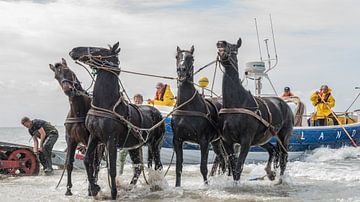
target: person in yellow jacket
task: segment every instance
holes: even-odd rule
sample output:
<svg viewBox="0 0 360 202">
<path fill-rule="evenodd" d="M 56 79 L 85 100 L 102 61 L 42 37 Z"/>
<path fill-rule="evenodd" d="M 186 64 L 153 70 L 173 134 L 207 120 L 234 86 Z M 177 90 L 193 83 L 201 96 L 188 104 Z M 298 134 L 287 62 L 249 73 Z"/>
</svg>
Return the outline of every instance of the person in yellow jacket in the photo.
<svg viewBox="0 0 360 202">
<path fill-rule="evenodd" d="M 174 106 L 175 102 L 175 99 L 173 93 L 172 93 L 169 85 L 158 82 L 156 86 L 157 91 L 153 101 L 149 99 L 148 102 L 150 104 L 164 106 Z"/>
<path fill-rule="evenodd" d="M 333 117 L 331 109 L 335 106 L 335 100 L 333 96 L 331 94 L 332 90 L 326 85 L 322 85 L 319 91 L 314 92 L 311 96 L 310 99 L 312 103 L 316 108 L 316 111 L 314 119 L 317 121 L 317 125 L 322 126 L 326 125 L 326 119 L 331 117 L 334 121 L 335 126 L 337 123 L 335 117 Z"/>
</svg>

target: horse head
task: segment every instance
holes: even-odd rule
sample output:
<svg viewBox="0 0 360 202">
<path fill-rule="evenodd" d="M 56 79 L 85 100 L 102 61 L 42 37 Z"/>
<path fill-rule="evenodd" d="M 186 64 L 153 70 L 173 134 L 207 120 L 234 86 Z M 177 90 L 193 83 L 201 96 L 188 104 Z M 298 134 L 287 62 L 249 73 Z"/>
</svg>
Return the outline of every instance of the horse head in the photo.
<svg viewBox="0 0 360 202">
<path fill-rule="evenodd" d="M 217 45 L 218 53 L 219 58 L 221 63 L 229 63 L 234 67 L 237 69 L 237 56 L 238 50 L 242 43 L 242 41 L 240 37 L 236 44 L 232 44 L 225 41 L 218 41 L 216 45 Z"/>
<path fill-rule="evenodd" d="M 72 97 L 76 95 L 78 91 L 83 91 L 83 88 L 82 88 L 80 83 L 75 74 L 67 65 L 66 61 L 63 57 L 61 63 L 49 64 L 50 69 L 55 73 L 55 78 L 59 83 L 63 91 L 67 96 Z"/>
<path fill-rule="evenodd" d="M 193 67 L 194 59 L 193 55 L 194 51 L 194 46 L 192 46 L 190 50 L 181 50 L 178 46 L 177 48 L 176 61 L 177 67 L 177 71 L 178 77 L 180 81 L 191 80 L 193 80 Z"/>
<path fill-rule="evenodd" d="M 112 46 L 109 45 L 109 48 L 91 47 L 77 47 L 72 49 L 69 54 L 72 59 L 78 61 L 82 62 L 88 65 L 93 69 L 103 69 L 114 72 L 118 74 L 120 73 L 119 64 L 118 53 L 119 53 L 121 49 L 119 47 L 119 41 Z"/>
</svg>

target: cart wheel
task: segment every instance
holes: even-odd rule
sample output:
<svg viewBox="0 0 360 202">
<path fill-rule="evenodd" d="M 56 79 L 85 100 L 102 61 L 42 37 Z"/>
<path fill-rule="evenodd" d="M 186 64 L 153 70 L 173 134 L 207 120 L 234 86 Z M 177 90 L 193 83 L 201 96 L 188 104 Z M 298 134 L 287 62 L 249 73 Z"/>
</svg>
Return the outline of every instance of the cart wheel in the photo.
<svg viewBox="0 0 360 202">
<path fill-rule="evenodd" d="M 9 169 L 9 174 L 31 175 L 37 175 L 39 172 L 39 163 L 35 154 L 29 150 L 25 149 L 17 149 L 10 153 L 8 160 L 13 160 L 22 162 L 22 164 L 20 168 L 13 168 Z"/>
</svg>

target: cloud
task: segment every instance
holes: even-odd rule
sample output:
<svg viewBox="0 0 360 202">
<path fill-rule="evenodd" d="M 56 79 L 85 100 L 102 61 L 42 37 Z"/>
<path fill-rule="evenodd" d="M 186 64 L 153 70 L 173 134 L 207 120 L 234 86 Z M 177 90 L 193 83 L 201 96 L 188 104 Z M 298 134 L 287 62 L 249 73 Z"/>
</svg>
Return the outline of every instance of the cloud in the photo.
<svg viewBox="0 0 360 202">
<path fill-rule="evenodd" d="M 122 0 L 103 1 L 99 0 L 60 0 L 50 1 L 0 1 L 0 37 L 2 41 L 0 52 L 1 61 L 0 66 L 0 92 L 7 97 L 0 109 L 0 113 L 10 118 L 0 120 L 0 126 L 16 125 L 19 114 L 27 112 L 43 116 L 58 124 L 62 123 L 68 108 L 67 98 L 61 91 L 47 64 L 58 62 L 63 57 L 68 60 L 69 65 L 86 87 L 90 85 L 90 78 L 82 68 L 72 62 L 67 53 L 75 46 L 105 46 L 119 41 L 122 49 L 120 53 L 121 67 L 128 70 L 172 76 L 176 76 L 175 65 L 175 54 L 176 46 L 186 49 L 195 44 L 195 67 L 198 68 L 212 61 L 216 56 L 215 44 L 217 40 L 227 40 L 234 43 L 241 36 L 244 42 L 239 51 L 239 66 L 242 71 L 246 62 L 259 59 L 253 18 L 257 16 L 260 32 L 260 39 L 271 38 L 268 14 L 272 13 L 279 57 L 279 66 L 270 75 L 278 91 L 282 90 L 283 86 L 290 86 L 303 97 L 310 109 L 308 96 L 323 83 L 329 84 L 334 90 L 338 111 L 344 110 L 349 103 L 347 99 L 355 94 L 353 87 L 357 85 L 359 71 L 354 61 L 360 51 L 359 39 L 360 29 L 356 20 L 360 17 L 357 9 L 360 3 L 356 1 L 290 1 L 282 0 L 268 1 L 264 0 L 220 1 L 185 0 L 166 1 L 162 0 L 154 1 L 142 0 L 138 1 Z M 159 79 L 122 74 L 121 78 L 129 94 L 143 93 L 146 98 L 154 96 L 154 86 Z M 215 86 L 216 92 L 221 92 L 222 75 L 218 74 Z M 210 67 L 204 70 L 200 76 L 212 77 L 214 68 Z M 170 84 L 176 94 L 176 82 L 166 81 Z M 271 92 L 268 84 L 264 82 L 264 91 Z M 265 45 L 261 42 L 262 52 L 265 53 Z M 249 82 L 248 89 L 253 90 L 253 84 Z M 40 96 L 38 100 L 34 95 Z M 356 103 L 354 108 L 359 107 Z"/>
</svg>

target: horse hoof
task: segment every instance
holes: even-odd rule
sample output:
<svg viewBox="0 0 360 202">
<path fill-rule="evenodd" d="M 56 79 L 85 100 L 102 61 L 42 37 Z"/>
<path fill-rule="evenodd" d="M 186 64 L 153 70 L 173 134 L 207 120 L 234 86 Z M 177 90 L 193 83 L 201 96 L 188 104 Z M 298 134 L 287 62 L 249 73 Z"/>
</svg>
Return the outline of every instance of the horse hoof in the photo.
<svg viewBox="0 0 360 202">
<path fill-rule="evenodd" d="M 64 194 L 67 196 L 72 196 L 73 195 L 71 191 L 72 190 L 67 189 L 66 193 Z"/>
<path fill-rule="evenodd" d="M 99 185 L 96 184 L 92 186 L 91 189 L 88 190 L 88 196 L 96 196 L 101 189 Z"/>
<path fill-rule="evenodd" d="M 151 192 L 161 191 L 163 189 L 158 185 L 153 185 L 155 186 L 151 186 L 150 189 Z"/>
<path fill-rule="evenodd" d="M 209 185 L 209 181 L 207 179 L 205 182 L 204 180 L 204 185 Z"/>
<path fill-rule="evenodd" d="M 115 190 L 116 191 L 112 190 L 111 192 L 111 196 L 112 200 L 116 200 L 117 195 L 117 191 Z"/>
<path fill-rule="evenodd" d="M 276 172 L 272 171 L 266 176 L 270 179 L 268 180 L 272 180 L 271 181 L 275 180 L 276 174 Z"/>
</svg>

